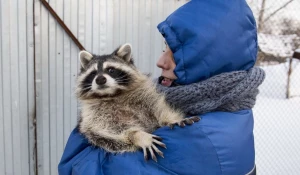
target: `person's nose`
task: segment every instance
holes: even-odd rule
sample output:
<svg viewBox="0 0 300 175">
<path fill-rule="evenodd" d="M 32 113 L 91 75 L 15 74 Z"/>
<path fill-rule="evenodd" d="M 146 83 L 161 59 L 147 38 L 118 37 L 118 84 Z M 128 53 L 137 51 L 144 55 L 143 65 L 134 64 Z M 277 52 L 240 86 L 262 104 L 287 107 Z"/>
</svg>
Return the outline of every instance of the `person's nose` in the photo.
<svg viewBox="0 0 300 175">
<path fill-rule="evenodd" d="M 166 61 L 164 57 L 164 54 L 162 54 L 156 64 L 157 66 L 158 67 L 162 69 L 166 69 L 166 66 L 165 61 Z"/>
</svg>

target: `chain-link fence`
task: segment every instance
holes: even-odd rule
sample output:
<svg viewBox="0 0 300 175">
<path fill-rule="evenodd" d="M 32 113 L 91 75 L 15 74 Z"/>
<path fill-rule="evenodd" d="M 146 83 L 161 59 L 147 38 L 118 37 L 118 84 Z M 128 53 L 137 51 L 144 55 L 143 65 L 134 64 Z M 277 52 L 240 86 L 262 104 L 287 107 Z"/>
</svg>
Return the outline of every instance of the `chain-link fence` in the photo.
<svg viewBox="0 0 300 175">
<path fill-rule="evenodd" d="M 299 175 L 300 171 L 298 168 L 300 160 L 300 153 L 299 149 L 300 143 L 300 65 L 299 53 L 297 51 L 300 47 L 300 0 L 247 0 L 256 18 L 258 30 L 258 39 L 259 51 L 257 65 L 262 67 L 266 72 L 266 80 L 260 88 L 260 93 L 257 100 L 257 104 L 254 109 L 255 121 L 256 161 L 258 169 L 258 174 L 266 174 L 275 175 L 279 174 L 294 175 Z"/>
</svg>

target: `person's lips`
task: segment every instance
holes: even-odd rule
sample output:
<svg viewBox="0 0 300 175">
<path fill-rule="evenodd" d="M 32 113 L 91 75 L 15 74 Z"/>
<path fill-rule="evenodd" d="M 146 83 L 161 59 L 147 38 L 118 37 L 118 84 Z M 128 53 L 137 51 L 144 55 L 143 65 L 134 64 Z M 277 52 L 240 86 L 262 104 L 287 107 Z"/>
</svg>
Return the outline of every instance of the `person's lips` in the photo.
<svg viewBox="0 0 300 175">
<path fill-rule="evenodd" d="M 174 80 L 164 77 L 162 77 L 161 84 L 164 86 L 168 86 L 169 88 L 172 84 L 172 83 Z"/>
</svg>

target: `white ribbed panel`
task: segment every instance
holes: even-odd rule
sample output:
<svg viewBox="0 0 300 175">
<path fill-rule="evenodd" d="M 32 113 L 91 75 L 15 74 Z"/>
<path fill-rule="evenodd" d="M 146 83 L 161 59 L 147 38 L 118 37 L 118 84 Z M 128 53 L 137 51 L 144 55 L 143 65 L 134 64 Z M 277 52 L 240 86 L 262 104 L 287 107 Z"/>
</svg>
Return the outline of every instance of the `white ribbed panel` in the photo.
<svg viewBox="0 0 300 175">
<path fill-rule="evenodd" d="M 34 145 L 34 135 L 33 118 L 35 113 L 34 98 L 34 46 L 33 19 L 33 0 L 12 0 L 14 1 L 1 0 L 0 3 L 0 89 L 0 173 L 2 175 L 24 175 L 35 174 Z"/>
</svg>

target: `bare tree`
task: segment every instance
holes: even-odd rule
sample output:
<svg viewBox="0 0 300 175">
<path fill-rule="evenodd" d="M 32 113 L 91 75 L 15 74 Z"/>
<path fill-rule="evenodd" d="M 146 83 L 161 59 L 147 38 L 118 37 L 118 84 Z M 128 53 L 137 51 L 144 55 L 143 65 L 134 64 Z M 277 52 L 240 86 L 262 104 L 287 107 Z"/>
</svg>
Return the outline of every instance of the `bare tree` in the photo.
<svg viewBox="0 0 300 175">
<path fill-rule="evenodd" d="M 295 0 L 290 0 L 285 3 L 272 12 L 268 12 L 266 6 L 266 4 L 267 0 L 261 0 L 261 5 L 259 10 L 258 19 L 258 32 L 260 32 L 264 31 L 266 25 L 264 24 L 273 17 L 279 12 L 285 8 Z M 266 17 L 265 16 L 266 12 L 267 13 L 271 13 Z M 269 31 L 268 29 L 267 31 Z"/>
<path fill-rule="evenodd" d="M 291 19 L 286 18 L 282 20 L 281 24 L 283 27 L 282 31 L 281 29 L 281 34 L 286 35 L 295 35 L 298 36 L 293 39 L 292 47 L 294 52 L 296 49 L 300 48 L 300 26 L 292 19 Z M 289 64 L 287 80 L 286 98 L 290 98 L 291 97 L 290 86 L 292 70 L 292 64 L 293 60 L 291 57 L 289 60 Z"/>
<path fill-rule="evenodd" d="M 260 32 L 262 30 L 264 22 L 263 19 L 264 19 L 263 16 L 264 18 L 265 8 L 266 0 L 262 0 L 261 8 L 259 13 L 258 22 L 258 32 Z"/>
<path fill-rule="evenodd" d="M 277 9 L 273 12 L 267 17 L 266 18 L 264 21 L 265 22 L 269 20 L 269 19 L 275 15 L 280 11 L 286 7 L 292 2 L 295 0 L 291 0 L 287 2 L 283 5 Z"/>
</svg>

